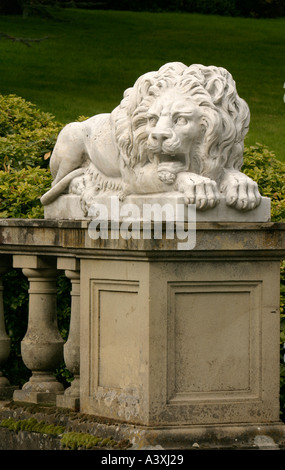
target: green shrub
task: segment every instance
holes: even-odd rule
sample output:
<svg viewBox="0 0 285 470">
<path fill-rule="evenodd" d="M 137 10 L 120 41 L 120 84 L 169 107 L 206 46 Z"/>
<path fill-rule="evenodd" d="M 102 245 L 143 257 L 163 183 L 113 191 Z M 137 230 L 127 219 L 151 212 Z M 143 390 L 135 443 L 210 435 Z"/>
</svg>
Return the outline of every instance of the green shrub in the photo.
<svg viewBox="0 0 285 470">
<path fill-rule="evenodd" d="M 20 269 L 14 269 L 2 276 L 4 290 L 3 291 L 3 297 L 5 318 L 6 330 L 11 342 L 11 349 L 9 358 L 2 368 L 3 374 L 10 381 L 11 385 L 22 386 L 31 377 L 31 372 L 25 365 L 22 359 L 20 344 L 27 330 L 28 314 L 28 281 Z"/>
<path fill-rule="evenodd" d="M 28 167 L 18 171 L 14 170 L 6 171 L 0 171 L 0 218 L 43 218 L 44 214 L 43 207 L 39 199 L 50 187 L 52 179 L 49 169 Z"/>
<path fill-rule="evenodd" d="M 277 222 L 285 221 L 285 164 L 276 159 L 275 154 L 262 144 L 256 143 L 256 146 L 245 147 L 243 172 L 249 176 L 257 182 L 261 195 L 271 198 L 271 220 Z M 285 351 L 284 347 L 285 343 L 285 260 L 281 264 L 280 307 L 281 323 L 280 346 L 280 365 L 281 369 L 280 376 L 280 400 L 281 416 L 285 421 L 285 364 L 284 357 Z"/>
<path fill-rule="evenodd" d="M 6 171 L 11 168 L 18 170 L 31 166 L 39 166 L 45 169 L 48 165 L 48 157 L 55 143 L 58 133 L 63 125 L 56 122 L 51 114 L 42 112 L 36 108 L 33 104 L 15 95 L 0 95 L 0 169 Z"/>
<path fill-rule="evenodd" d="M 280 400 L 281 416 L 285 423 L 285 260 L 281 264 L 281 284 L 280 313 L 281 326 L 280 343 L 280 369 L 281 367 L 280 374 Z"/>
<path fill-rule="evenodd" d="M 122 0 L 119 2 L 116 0 L 106 0 L 102 3 L 99 3 L 97 8 L 111 10 L 152 11 L 175 11 L 197 13 L 210 15 L 237 16 L 253 17 L 257 18 L 264 17 L 274 18 L 275 17 L 284 16 L 285 12 L 285 8 L 283 0 Z M 92 8 L 92 3 L 96 8 L 96 2 L 86 2 L 86 0 L 76 0 L 75 3 L 78 8 Z M 60 5 L 64 5 L 64 0 L 60 0 Z"/>
<path fill-rule="evenodd" d="M 48 166 L 49 158 L 59 132 L 63 125 L 56 122 L 51 114 L 42 112 L 32 104 L 21 98 L 14 95 L 0 96 L 0 218 L 43 218 L 44 213 L 40 198 L 50 187 L 52 179 Z M 4 292 L 4 303 L 6 327 L 11 340 L 11 354 L 3 370 L 4 374 L 10 381 L 12 385 L 23 385 L 29 378 L 31 374 L 22 361 L 20 343 L 26 333 L 28 314 L 28 283 L 21 271 L 14 269 L 3 276 Z M 57 298 L 58 306 L 57 313 L 59 329 L 64 340 L 67 339 L 69 328 L 70 306 L 70 282 L 63 274 L 59 274 L 57 281 Z M 72 374 L 66 370 L 63 363 L 56 372 L 56 377 L 66 385 L 72 380 Z"/>
<path fill-rule="evenodd" d="M 245 147 L 244 156 L 244 163 L 242 171 L 258 183 L 259 190 L 262 195 L 271 199 L 271 220 L 277 222 L 285 221 L 285 164 L 276 158 L 274 152 L 271 151 L 265 146 L 257 142 L 255 146 Z"/>
</svg>

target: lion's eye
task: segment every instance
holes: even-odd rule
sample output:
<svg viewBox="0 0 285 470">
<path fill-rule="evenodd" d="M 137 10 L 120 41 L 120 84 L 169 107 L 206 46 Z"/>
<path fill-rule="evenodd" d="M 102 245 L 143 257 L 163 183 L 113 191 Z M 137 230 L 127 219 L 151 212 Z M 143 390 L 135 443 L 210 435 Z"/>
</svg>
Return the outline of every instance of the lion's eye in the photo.
<svg viewBox="0 0 285 470">
<path fill-rule="evenodd" d="M 149 117 L 148 121 L 149 125 L 153 127 L 155 126 L 157 122 L 157 118 L 153 116 L 154 117 Z"/>
<path fill-rule="evenodd" d="M 175 119 L 175 124 L 182 125 L 188 124 L 187 123 L 188 121 L 182 116 L 180 116 Z"/>
</svg>

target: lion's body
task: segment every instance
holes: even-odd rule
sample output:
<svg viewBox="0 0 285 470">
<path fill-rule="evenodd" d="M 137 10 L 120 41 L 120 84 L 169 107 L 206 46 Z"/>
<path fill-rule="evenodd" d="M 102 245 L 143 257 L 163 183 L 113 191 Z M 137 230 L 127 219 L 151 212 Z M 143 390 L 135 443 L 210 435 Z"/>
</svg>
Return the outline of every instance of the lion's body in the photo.
<svg viewBox="0 0 285 470">
<path fill-rule="evenodd" d="M 224 192 L 229 205 L 233 205 L 240 209 L 250 209 L 259 205 L 260 199 L 256 184 L 249 178 L 240 172 L 243 161 L 243 142 L 249 126 L 249 110 L 247 104 L 238 96 L 233 79 L 225 69 L 211 66 L 193 65 L 188 67 L 180 63 L 171 63 L 163 66 L 156 72 L 150 72 L 140 77 L 133 86 L 126 91 L 120 105 L 110 114 L 100 114 L 82 122 L 69 124 L 60 133 L 51 158 L 50 167 L 54 179 L 51 190 L 42 197 L 43 204 L 48 204 L 58 197 L 69 185 L 69 190 L 80 194 L 86 206 L 90 206 L 99 191 L 110 190 L 120 192 L 120 197 L 130 194 L 154 193 L 176 191 L 183 193 L 186 203 L 196 203 L 197 208 L 213 207 L 218 203 L 220 194 Z"/>
<path fill-rule="evenodd" d="M 87 165 L 91 162 L 103 173 L 109 176 L 120 176 L 118 153 L 112 133 L 110 114 L 100 114 L 82 122 L 77 122 L 71 123 L 64 127 L 60 133 L 51 158 L 50 166 L 52 175 L 54 179 L 53 186 L 72 171 L 80 167 Z"/>
</svg>

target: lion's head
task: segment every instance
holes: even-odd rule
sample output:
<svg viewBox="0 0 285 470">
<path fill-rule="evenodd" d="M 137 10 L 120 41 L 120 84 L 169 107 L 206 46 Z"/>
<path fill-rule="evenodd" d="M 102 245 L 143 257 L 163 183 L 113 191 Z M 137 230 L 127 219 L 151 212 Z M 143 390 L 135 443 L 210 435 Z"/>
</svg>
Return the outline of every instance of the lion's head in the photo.
<svg viewBox="0 0 285 470">
<path fill-rule="evenodd" d="M 132 88 L 127 89 L 120 104 L 112 113 L 116 138 L 123 164 L 132 167 L 139 163 L 157 160 L 161 163 L 171 164 L 174 172 L 191 171 L 218 181 L 222 168 L 240 169 L 243 162 L 243 144 L 249 123 L 249 109 L 245 101 L 238 96 L 234 80 L 229 72 L 223 68 L 214 66 L 192 65 L 188 67 L 181 63 L 174 62 L 164 65 L 156 72 L 150 72 L 140 77 Z"/>
</svg>

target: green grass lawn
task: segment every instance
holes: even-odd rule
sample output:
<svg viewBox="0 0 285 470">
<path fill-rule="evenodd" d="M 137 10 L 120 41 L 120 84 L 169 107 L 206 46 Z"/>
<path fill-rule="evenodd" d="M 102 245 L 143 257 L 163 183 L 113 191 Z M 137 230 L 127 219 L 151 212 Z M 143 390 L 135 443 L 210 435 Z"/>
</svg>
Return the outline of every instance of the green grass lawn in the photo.
<svg viewBox="0 0 285 470">
<path fill-rule="evenodd" d="M 0 94 L 14 93 L 34 103 L 44 111 L 52 112 L 60 122 L 67 123 L 81 115 L 90 116 L 98 113 L 111 111 L 120 101 L 124 90 L 132 85 L 141 74 L 158 68 L 166 62 L 181 61 L 188 65 L 195 63 L 222 66 L 229 70 L 236 81 L 239 94 L 248 102 L 251 112 L 251 125 L 246 145 L 261 142 L 274 151 L 279 159 L 285 161 L 284 142 L 285 114 L 285 104 L 283 100 L 285 77 L 285 19 L 252 19 L 208 16 L 195 14 L 115 12 L 109 11 L 58 10 L 54 12 L 54 19 L 30 18 L 25 20 L 15 16 L 0 16 L 0 31 L 18 37 L 38 38 L 48 36 L 47 40 L 35 43 L 28 47 L 21 43 L 2 39 L 0 43 Z"/>
</svg>

